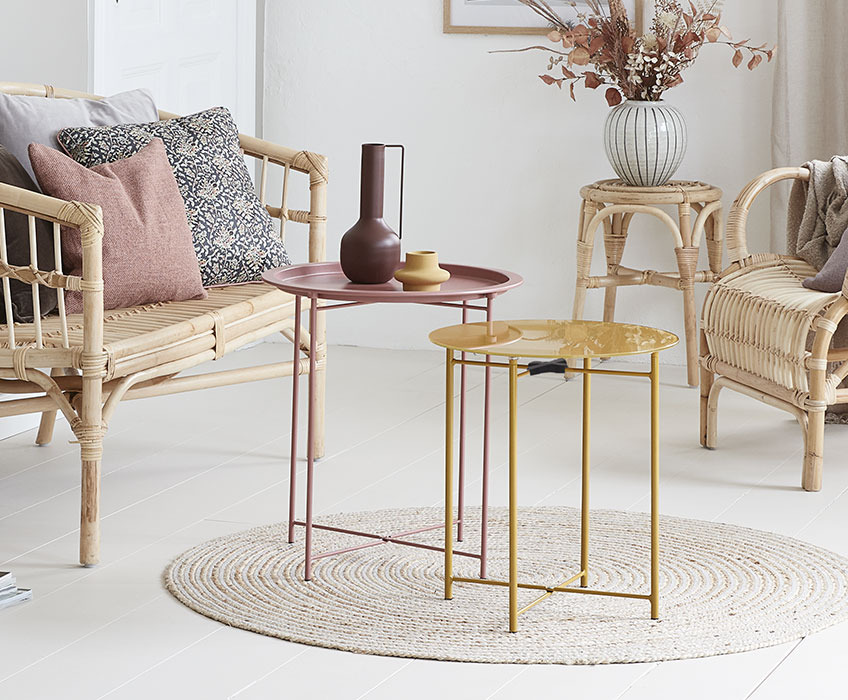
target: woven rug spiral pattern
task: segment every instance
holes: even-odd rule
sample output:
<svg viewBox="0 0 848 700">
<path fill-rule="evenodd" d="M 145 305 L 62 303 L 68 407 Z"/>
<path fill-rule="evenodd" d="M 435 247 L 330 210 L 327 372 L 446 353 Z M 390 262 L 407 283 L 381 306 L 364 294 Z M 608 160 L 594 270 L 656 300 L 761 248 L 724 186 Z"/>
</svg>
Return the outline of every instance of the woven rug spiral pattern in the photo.
<svg viewBox="0 0 848 700">
<path fill-rule="evenodd" d="M 788 642 L 848 619 L 848 560 L 837 554 L 789 537 L 725 524 L 666 517 L 661 518 L 661 619 L 651 621 L 648 601 L 557 592 L 519 617 L 519 632 L 507 632 L 507 588 L 455 582 L 452 601 L 443 600 L 443 554 L 426 549 L 384 544 L 317 560 L 311 583 L 303 580 L 303 529 L 298 527 L 295 544 L 287 544 L 285 523 L 259 527 L 199 544 L 179 556 L 165 572 L 166 587 L 185 605 L 224 624 L 295 642 L 368 654 L 472 662 L 591 664 L 643 662 L 700 657 L 745 651 Z M 601 510 L 591 512 L 589 587 L 643 593 L 649 592 L 649 523 L 647 514 Z M 573 508 L 522 508 L 519 529 L 519 581 L 556 586 L 579 569 L 579 511 Z M 342 514 L 321 518 L 321 523 L 390 535 L 439 522 L 443 516 L 439 507 Z M 489 519 L 489 578 L 507 579 L 507 509 L 492 508 Z M 315 553 L 362 544 L 363 539 L 316 529 L 314 539 Z M 468 509 L 464 541 L 455 548 L 474 552 L 479 545 L 478 510 Z M 475 577 L 479 566 L 477 559 L 455 556 L 455 576 Z M 440 528 L 409 538 L 425 544 L 442 545 L 443 534 Z M 538 597 L 538 591 L 520 590 L 519 607 Z"/>
</svg>

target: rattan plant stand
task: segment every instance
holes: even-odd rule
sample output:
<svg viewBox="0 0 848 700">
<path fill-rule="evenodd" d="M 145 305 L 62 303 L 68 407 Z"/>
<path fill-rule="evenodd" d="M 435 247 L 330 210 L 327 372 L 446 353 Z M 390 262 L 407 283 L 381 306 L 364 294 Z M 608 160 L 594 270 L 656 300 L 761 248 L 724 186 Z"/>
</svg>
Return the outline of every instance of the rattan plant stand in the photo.
<svg viewBox="0 0 848 700">
<path fill-rule="evenodd" d="M 309 333 L 301 332 L 292 296 L 262 282 L 211 288 L 207 299 L 162 303 L 103 312 L 102 239 L 106 235 L 100 206 L 58 199 L 0 183 L 0 279 L 3 285 L 6 319 L 11 319 L 10 279 L 32 285 L 35 322 L 0 324 L 0 394 L 41 394 L 33 397 L 0 400 L 0 417 L 42 413 L 36 444 L 50 443 L 57 411 L 63 412 L 81 448 L 80 562 L 88 567 L 100 561 L 100 479 L 104 437 L 110 419 L 120 401 L 300 374 L 308 368 L 292 361 L 179 377 L 180 372 L 218 358 L 247 344 L 276 333 L 304 342 L 312 360 L 315 412 L 312 451 L 317 455 L 324 454 L 325 332 L 322 316 Z M 308 225 L 308 260 L 321 262 L 325 254 L 327 159 L 310 151 L 298 151 L 240 134 L 242 151 L 261 163 L 258 194 L 270 215 L 280 220 L 280 235 L 284 237 L 286 220 Z M 8 262 L 3 213 L 7 210 L 27 214 L 29 221 L 30 265 L 13 265 Z M 65 275 L 61 266 L 60 227 L 78 229 L 82 244 L 82 277 Z M 0 83 L 2 92 L 48 99 L 98 96 L 43 85 Z M 309 211 L 288 209 L 289 172 L 305 173 L 309 184 Z M 52 221 L 56 260 L 37 260 L 35 219 Z M 58 315 L 40 318 L 38 285 L 58 289 Z M 282 168 L 282 187 L 277 207 L 266 203 L 266 179 L 271 165 Z M 64 289 L 82 291 L 83 313 L 65 314 Z M 175 118 L 174 114 L 159 111 L 160 119 Z"/>
<path fill-rule="evenodd" d="M 637 325 L 592 321 L 516 320 L 465 324 L 441 328 L 430 333 L 430 342 L 446 349 L 445 472 L 445 548 L 444 599 L 452 600 L 454 583 L 470 583 L 509 588 L 509 631 L 518 631 L 518 617 L 555 593 L 577 593 L 649 600 L 651 619 L 659 619 L 659 352 L 678 344 L 677 335 L 661 330 Z M 583 374 L 580 556 L 579 569 L 561 582 L 546 584 L 518 581 L 518 378 L 531 374 L 531 365 L 519 362 L 523 357 L 546 361 L 582 359 L 582 367 L 563 366 L 564 371 Z M 590 409 L 592 375 L 622 376 L 648 378 L 651 386 L 650 399 L 650 554 L 649 593 L 588 588 L 590 566 L 589 555 L 590 517 L 589 503 L 590 481 Z M 454 474 L 454 376 L 457 365 L 463 369 L 467 366 L 507 369 L 509 374 L 508 480 L 509 484 L 509 566 L 508 581 L 455 576 L 453 566 Z M 643 354 L 651 355 L 649 371 L 601 369 L 592 365 L 592 359 Z M 539 595 L 522 607 L 518 607 L 518 589 L 536 591 Z M 469 353 L 481 355 L 482 359 L 466 359 Z"/>
<path fill-rule="evenodd" d="M 698 317 L 695 307 L 694 284 L 702 282 L 712 282 L 722 270 L 722 239 L 723 235 L 721 190 L 706 183 L 690 181 L 673 181 L 658 187 L 634 187 L 617 180 L 603 180 L 582 188 L 577 247 L 577 274 L 573 313 L 573 319 L 583 319 L 586 289 L 605 288 L 603 321 L 614 321 L 617 286 L 650 285 L 679 290 L 683 293 L 688 384 L 698 386 Z M 671 272 L 632 269 L 621 264 L 630 224 L 634 214 L 648 214 L 660 220 L 671 233 L 678 270 Z M 590 273 L 596 231 L 602 223 L 604 228 L 603 236 L 607 270 L 605 275 L 593 277 Z M 708 251 L 709 270 L 697 270 L 700 240 L 705 233 Z M 661 206 L 672 205 L 677 207 L 677 222 Z"/>
<path fill-rule="evenodd" d="M 468 311 L 482 311 L 488 323 L 493 320 L 493 302 L 496 297 L 522 284 L 523 278 L 515 273 L 489 268 L 452 264 L 440 265 L 452 275 L 436 291 L 405 291 L 401 283 L 394 279 L 382 284 L 355 284 L 346 279 L 339 262 L 308 263 L 270 270 L 263 274 L 264 281 L 295 297 L 295 319 L 300 317 L 303 299 L 309 310 L 309 327 L 311 332 L 326 312 L 337 309 L 374 304 L 421 304 L 460 309 L 462 323 L 466 323 Z M 313 580 L 313 562 L 342 553 L 389 543 L 417 547 L 434 548 L 408 539 L 415 534 L 442 527 L 442 522 L 388 535 L 348 529 L 344 530 L 313 522 L 313 505 L 315 486 L 315 457 L 312 435 L 316 427 L 316 398 L 313 367 L 315 352 L 311 349 L 308 356 L 307 462 L 305 516 L 303 520 L 296 519 L 296 482 L 299 387 L 298 374 L 293 376 L 288 521 L 288 543 L 294 543 L 296 526 L 304 528 L 304 580 Z M 487 516 L 489 480 L 489 412 L 491 373 L 487 368 L 484 379 L 484 411 L 482 457 L 480 547 L 478 552 L 456 552 L 460 555 L 479 559 L 481 578 L 486 576 L 487 546 Z M 456 521 L 457 539 L 462 541 L 464 528 L 466 375 L 463 367 L 460 382 L 459 506 Z M 367 543 L 342 549 L 313 553 L 313 529 L 322 529 L 367 538 Z M 301 364 L 299 334 L 300 324 L 295 324 L 294 363 Z"/>
<path fill-rule="evenodd" d="M 821 490 L 825 413 L 829 406 L 848 403 L 848 389 L 839 387 L 848 375 L 848 347 L 832 347 L 835 330 L 848 312 L 848 274 L 839 293 L 826 293 L 802 287 L 803 279 L 818 272 L 802 259 L 785 255 L 748 253 L 746 228 L 748 213 L 757 196 L 770 185 L 785 179 L 810 179 L 809 169 L 798 167 L 785 167 L 763 173 L 744 188 L 734 202 L 728 218 L 727 247 L 731 263 L 708 293 L 704 303 L 701 337 L 701 374 L 700 437 L 702 446 L 716 448 L 718 396 L 723 388 L 729 388 L 791 413 L 799 421 L 804 439 L 802 487 L 809 491 Z"/>
</svg>

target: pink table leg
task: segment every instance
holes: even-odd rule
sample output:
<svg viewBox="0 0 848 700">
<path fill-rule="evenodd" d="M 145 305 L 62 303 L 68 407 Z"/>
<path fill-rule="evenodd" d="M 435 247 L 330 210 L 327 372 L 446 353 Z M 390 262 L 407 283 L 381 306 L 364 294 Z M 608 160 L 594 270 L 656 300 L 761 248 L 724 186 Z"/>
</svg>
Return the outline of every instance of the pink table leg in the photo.
<svg viewBox="0 0 848 700">
<path fill-rule="evenodd" d="M 316 342 L 315 330 L 317 323 L 317 298 L 310 295 L 309 324 L 310 329 L 308 383 L 306 516 L 303 522 L 295 520 L 299 375 L 302 299 L 301 295 L 295 295 L 294 364 L 292 399 L 292 427 L 291 442 L 288 539 L 290 543 L 294 541 L 294 526 L 305 525 L 305 580 L 311 580 L 313 559 L 312 553 L 314 468 L 315 459 L 312 438 L 316 406 L 315 388 Z M 486 578 L 488 526 L 491 368 L 486 366 L 484 385 L 484 415 L 483 438 L 481 530 L 480 554 L 463 554 L 480 558 L 480 578 Z M 460 384 L 460 429 L 458 489 L 457 540 L 461 541 L 463 536 L 465 463 L 465 408 L 466 366 L 462 364 Z M 490 324 L 493 320 L 492 312 L 493 295 L 486 297 L 486 321 Z M 462 302 L 462 322 L 467 323 L 467 302 Z M 390 541 L 418 546 L 414 543 L 400 541 L 393 537 L 380 537 L 386 542 Z M 371 537 L 371 533 L 356 533 Z M 466 353 L 462 353 L 462 360 L 466 359 Z M 487 363 L 492 356 L 486 355 Z"/>
<path fill-rule="evenodd" d="M 298 414 L 298 407 L 300 360 L 301 314 L 301 295 L 295 295 L 294 332 L 293 343 L 294 347 L 292 399 L 290 467 L 289 504 L 288 537 L 288 542 L 293 544 L 294 538 L 296 490 L 297 446 Z"/>
<path fill-rule="evenodd" d="M 480 565 L 480 578 L 486 578 L 488 526 L 489 474 L 489 433 L 491 368 L 487 366 L 484 371 L 484 413 L 483 436 L 482 481 L 481 526 Z M 493 297 L 488 295 L 486 306 L 486 323 L 492 323 L 492 309 Z M 485 359 L 488 364 L 492 358 L 488 354 Z"/>
<path fill-rule="evenodd" d="M 459 429 L 458 479 L 457 524 L 457 541 L 461 542 L 463 538 L 465 494 L 465 442 L 466 414 L 465 410 L 466 386 L 466 365 L 462 364 L 460 371 Z M 463 301 L 461 319 L 462 324 L 467 323 L 467 302 Z M 467 353 L 461 352 L 461 360 L 466 360 Z"/>
<path fill-rule="evenodd" d="M 315 413 L 315 400 L 316 335 L 317 319 L 317 299 L 314 295 L 310 297 L 309 320 L 310 342 L 309 359 L 308 392 L 307 466 L 307 486 L 305 556 L 305 580 L 309 581 L 312 577 L 312 530 L 314 450 L 312 437 Z"/>
</svg>

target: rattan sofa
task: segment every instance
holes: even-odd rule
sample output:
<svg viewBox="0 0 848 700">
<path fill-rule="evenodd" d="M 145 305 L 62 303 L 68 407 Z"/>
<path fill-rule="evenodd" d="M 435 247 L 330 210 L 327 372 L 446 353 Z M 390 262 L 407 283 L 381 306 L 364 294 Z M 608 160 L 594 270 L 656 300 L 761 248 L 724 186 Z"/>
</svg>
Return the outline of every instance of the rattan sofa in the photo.
<svg viewBox="0 0 848 700">
<path fill-rule="evenodd" d="M 728 219 L 727 244 L 731 263 L 708 293 L 703 307 L 701 338 L 701 445 L 710 448 L 716 447 L 717 401 L 722 388 L 732 389 L 789 412 L 798 419 L 804 438 L 802 487 L 809 491 L 821 490 L 825 412 L 830 405 L 848 403 L 848 389 L 839 387 L 848 374 L 848 348 L 832 348 L 834 333 L 848 310 L 848 274 L 839 293 L 826 293 L 804 288 L 801 280 L 816 273 L 815 269 L 799 258 L 784 255 L 748 253 L 746 239 L 746 224 L 749 211 L 756 197 L 770 185 L 785 179 L 810 179 L 809 169 L 801 168 L 780 168 L 762 174 L 744 188 L 734 203 Z"/>
<path fill-rule="evenodd" d="M 31 284 L 36 305 L 38 284 L 59 290 L 59 313 L 27 324 L 0 325 L 0 400 L 0 417 L 40 412 L 41 420 L 36 442 L 43 445 L 51 441 L 57 409 L 66 417 L 81 447 L 81 480 L 80 563 L 87 566 L 98 563 L 100 546 L 99 515 L 101 462 L 104 435 L 113 412 L 121 401 L 292 375 L 309 371 L 306 358 L 295 370 L 293 361 L 180 377 L 180 372 L 218 358 L 254 341 L 279 332 L 293 340 L 294 298 L 262 282 L 208 289 L 208 299 L 163 303 L 104 312 L 101 239 L 105 235 L 100 207 L 82 202 L 64 201 L 0 183 L 0 214 L 9 209 L 29 216 L 31 240 L 35 235 L 35 217 L 52 222 L 57 252 L 61 225 L 78 229 L 83 248 L 82 277 L 63 275 L 58 252 L 56 261 L 31 261 L 29 266 L 9 265 L 4 253 L 0 258 L 0 279 L 4 285 L 5 299 L 9 299 L 9 278 Z M 239 136 L 244 153 L 260 161 L 258 195 L 272 217 L 280 219 L 280 234 L 284 235 L 287 220 L 308 225 L 308 260 L 323 261 L 325 253 L 327 158 L 308 151 L 297 151 L 249 136 Z M 317 351 L 315 455 L 323 455 L 324 393 L 326 359 L 324 319 L 319 313 L 316 342 Z M 97 96 L 41 85 L 0 82 L 2 92 L 50 99 Z M 287 208 L 290 171 L 308 175 L 310 195 L 309 212 Z M 272 165 L 282 167 L 282 190 L 278 206 L 266 205 L 267 174 Z M 65 314 L 63 294 L 65 289 L 82 291 L 84 312 L 74 315 Z M 301 330 L 303 352 L 309 352 L 309 335 Z M 9 398 L 5 394 L 37 394 L 41 396 Z M 159 112 L 163 120 L 177 115 Z M 6 234 L 0 217 L 0 237 Z M 7 305 L 6 318 L 11 318 L 11 310 Z"/>
</svg>

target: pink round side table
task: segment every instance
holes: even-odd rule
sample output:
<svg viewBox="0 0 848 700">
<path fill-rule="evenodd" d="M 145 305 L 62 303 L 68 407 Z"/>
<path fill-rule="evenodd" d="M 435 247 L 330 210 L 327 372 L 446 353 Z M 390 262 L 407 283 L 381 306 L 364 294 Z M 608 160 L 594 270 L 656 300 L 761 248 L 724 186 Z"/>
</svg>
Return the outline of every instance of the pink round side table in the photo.
<svg viewBox="0 0 848 700">
<path fill-rule="evenodd" d="M 373 540 L 365 545 L 312 555 L 312 528 L 340 531 L 340 529 L 313 523 L 314 462 L 313 429 L 315 419 L 316 313 L 335 309 L 381 303 L 410 303 L 460 308 L 462 323 L 466 323 L 468 310 L 485 311 L 485 321 L 491 321 L 494 297 L 522 284 L 523 278 L 514 273 L 490 268 L 450 264 L 439 265 L 452 274 L 437 292 L 407 292 L 395 279 L 383 284 L 371 285 L 351 283 L 344 275 L 338 262 L 318 262 L 273 269 L 262 274 L 264 281 L 295 297 L 294 351 L 294 368 L 300 368 L 301 311 L 303 298 L 309 298 L 309 342 L 306 512 L 304 521 L 297 520 L 295 514 L 299 371 L 293 372 L 288 538 L 289 543 L 294 543 L 294 526 L 305 527 L 305 558 L 304 579 L 312 579 L 312 565 L 316 560 L 344 552 L 391 542 L 397 544 L 443 550 L 402 539 L 419 532 L 444 527 L 441 523 L 411 531 L 386 535 L 349 530 L 343 532 Z M 454 551 L 454 554 L 480 559 L 480 578 L 486 575 L 489 435 L 490 367 L 485 367 L 482 478 L 481 542 L 479 553 Z M 457 540 L 462 542 L 464 505 L 465 453 L 465 368 L 463 364 L 460 379 L 457 529 Z M 468 303 L 484 300 L 485 305 Z M 327 301 L 339 303 L 322 304 Z"/>
</svg>

